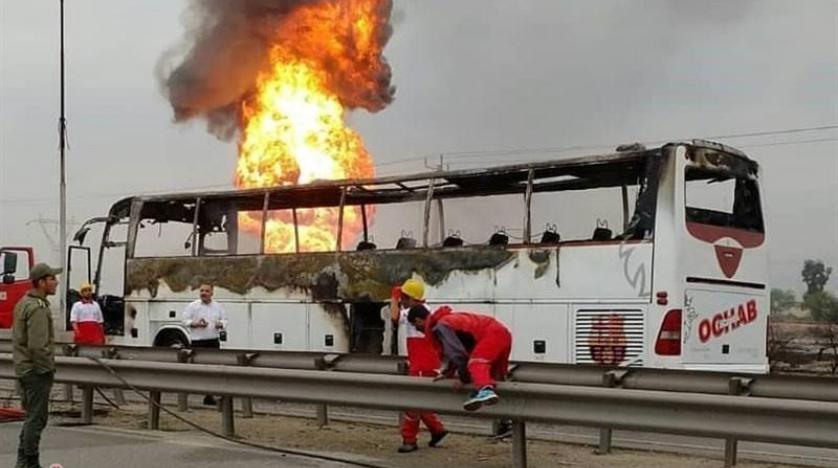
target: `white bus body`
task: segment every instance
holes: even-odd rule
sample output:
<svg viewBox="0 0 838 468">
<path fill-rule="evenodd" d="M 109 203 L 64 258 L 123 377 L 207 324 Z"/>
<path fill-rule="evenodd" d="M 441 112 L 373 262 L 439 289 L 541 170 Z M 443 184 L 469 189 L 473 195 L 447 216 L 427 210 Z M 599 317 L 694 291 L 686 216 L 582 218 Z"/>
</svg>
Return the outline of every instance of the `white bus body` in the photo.
<svg viewBox="0 0 838 468">
<path fill-rule="evenodd" d="M 302 186 L 232 192 L 135 197 L 118 202 L 103 220 L 104 231 L 95 282 L 102 283 L 102 266 L 109 254 L 124 266 L 123 291 L 99 296 L 110 310 L 110 343 L 126 345 L 188 345 L 189 331 L 180 324 L 181 313 L 203 281 L 211 283 L 230 320 L 222 346 L 229 348 L 309 351 L 389 353 L 393 348 L 389 321 L 380 314 L 392 286 L 412 276 L 424 279 L 429 304 L 451 304 L 454 309 L 494 315 L 514 332 L 512 360 L 767 373 L 766 341 L 768 301 L 766 239 L 760 204 L 758 165 L 737 151 L 717 144 L 697 141 L 574 159 L 471 171 L 444 172 L 358 181 L 339 181 Z M 379 207 L 376 223 L 382 223 L 384 206 L 398 207 L 407 202 L 422 204 L 422 230 L 415 248 L 402 238 L 398 247 L 346 251 L 347 239 L 331 252 L 267 253 L 263 236 L 247 247 L 235 221 L 243 210 L 265 217 L 267 212 L 331 206 L 340 211 L 350 206 Z M 590 224 L 586 238 L 558 240 L 532 232 L 534 198 L 612 188 L 622 194 L 621 233 Z M 501 231 L 493 244 L 450 246 L 441 226 L 452 221 L 442 206 L 500 195 L 519 197 L 517 210 L 498 204 L 497 211 L 521 221 L 520 243 L 505 243 Z M 167 225 L 183 225 L 162 255 L 143 251 L 143 236 L 157 242 L 165 241 Z M 588 205 L 567 208 L 587 215 Z M 209 249 L 210 239 L 221 240 L 221 248 Z M 120 225 L 123 239 L 114 238 Z"/>
</svg>

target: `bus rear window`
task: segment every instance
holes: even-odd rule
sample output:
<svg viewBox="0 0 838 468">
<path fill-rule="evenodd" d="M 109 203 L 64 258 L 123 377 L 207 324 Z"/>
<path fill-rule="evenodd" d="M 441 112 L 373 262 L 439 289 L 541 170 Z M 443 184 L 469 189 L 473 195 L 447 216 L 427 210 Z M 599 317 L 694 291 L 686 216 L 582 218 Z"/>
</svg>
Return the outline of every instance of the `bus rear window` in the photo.
<svg viewBox="0 0 838 468">
<path fill-rule="evenodd" d="M 687 168 L 685 189 L 686 217 L 687 222 L 742 229 L 758 232 L 764 232 L 763 222 L 757 181 L 749 177 L 737 177 L 726 173 L 695 168 Z"/>
</svg>

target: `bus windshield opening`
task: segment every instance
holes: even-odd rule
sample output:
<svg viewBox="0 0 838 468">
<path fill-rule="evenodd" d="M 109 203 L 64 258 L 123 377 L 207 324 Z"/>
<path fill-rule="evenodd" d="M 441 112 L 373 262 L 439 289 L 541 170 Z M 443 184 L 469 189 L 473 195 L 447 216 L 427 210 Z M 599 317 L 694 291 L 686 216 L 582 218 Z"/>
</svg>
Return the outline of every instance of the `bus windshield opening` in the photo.
<svg viewBox="0 0 838 468">
<path fill-rule="evenodd" d="M 753 177 L 745 176 L 736 176 L 722 171 L 688 167 L 686 171 L 686 185 L 685 189 L 686 211 L 686 222 L 691 223 L 697 223 L 730 228 L 734 228 L 763 233 L 764 228 L 757 181 Z"/>
</svg>

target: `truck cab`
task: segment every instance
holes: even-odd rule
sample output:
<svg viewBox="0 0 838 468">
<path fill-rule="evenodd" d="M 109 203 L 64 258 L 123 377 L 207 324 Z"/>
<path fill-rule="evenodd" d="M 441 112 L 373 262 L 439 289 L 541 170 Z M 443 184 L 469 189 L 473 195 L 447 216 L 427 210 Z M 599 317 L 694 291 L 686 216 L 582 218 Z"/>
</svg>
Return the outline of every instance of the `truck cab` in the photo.
<svg viewBox="0 0 838 468">
<path fill-rule="evenodd" d="M 34 253 L 32 247 L 0 247 L 0 295 L 0 329 L 7 329 L 12 327 L 13 319 L 13 311 L 16 304 L 26 293 L 30 289 L 29 272 L 34 265 Z"/>
</svg>

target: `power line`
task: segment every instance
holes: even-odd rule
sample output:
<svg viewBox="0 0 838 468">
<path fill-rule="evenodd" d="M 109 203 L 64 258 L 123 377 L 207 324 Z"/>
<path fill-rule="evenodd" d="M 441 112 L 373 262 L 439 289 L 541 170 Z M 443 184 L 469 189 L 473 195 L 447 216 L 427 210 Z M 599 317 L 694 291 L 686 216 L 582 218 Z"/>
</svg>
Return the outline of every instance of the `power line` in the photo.
<svg viewBox="0 0 838 468">
<path fill-rule="evenodd" d="M 815 139 L 794 141 L 778 142 L 758 144 L 753 144 L 739 145 L 740 147 L 745 148 L 779 146 L 816 143 L 825 142 L 838 142 L 838 138 L 822 138 L 820 139 Z"/>
<path fill-rule="evenodd" d="M 216 189 L 220 190 L 233 188 L 231 184 L 215 184 L 217 185 L 198 186 L 186 187 L 175 189 L 166 190 L 128 191 L 89 194 L 73 197 L 73 200 L 83 200 L 131 196 L 155 195 L 177 191 L 193 191 L 212 190 Z M 0 204 L 10 204 L 27 202 L 28 203 L 52 203 L 55 201 L 50 198 L 22 198 L 20 199 L 0 199 Z"/>
<path fill-rule="evenodd" d="M 469 159 L 478 157 L 501 156 L 512 156 L 521 154 L 544 153 L 560 153 L 570 151 L 609 149 L 614 148 L 626 142 L 615 143 L 546 147 L 524 148 L 513 148 L 502 150 L 474 150 L 449 152 L 441 153 L 448 159 Z M 807 132 L 818 132 L 838 129 L 838 124 L 761 131 L 745 132 L 721 135 L 715 135 L 700 137 L 700 139 L 715 140 L 793 134 Z M 376 167 L 383 167 L 411 162 L 420 161 L 440 155 L 436 154 L 418 156 L 395 161 L 380 163 Z M 675 138 L 648 140 L 639 140 L 649 144 L 659 144 L 674 141 L 683 141 L 696 137 Z"/>
<path fill-rule="evenodd" d="M 491 159 L 498 157 L 525 155 L 530 156 L 534 153 L 547 153 L 552 154 L 572 151 L 610 149 L 619 145 L 615 143 L 610 144 L 584 145 L 522 149 L 474 151 L 467 151 L 444 153 L 445 158 L 466 159 L 481 156 Z M 838 124 L 809 127 L 709 136 L 701 139 L 724 139 L 791 134 L 806 132 L 814 132 L 838 129 Z M 838 141 L 838 137 L 828 137 L 815 139 L 775 142 L 757 143 L 736 145 L 741 148 L 748 148 L 798 145 Z M 73 200 L 83 200 L 109 198 L 124 196 L 138 196 L 165 193 L 166 189 L 130 192 L 124 191 L 90 194 L 73 197 Z M 54 202 L 53 198 L 20 198 L 18 199 L 0 199 L 0 205 L 19 204 L 45 204 Z M 439 154 L 407 158 L 397 161 L 391 161 L 378 164 L 376 168 L 395 165 L 399 165 L 411 162 L 422 162 L 439 157 Z M 184 187 L 177 191 L 195 191 L 233 188 L 231 184 L 216 184 L 212 185 Z M 646 145 L 673 141 L 686 140 L 683 138 L 651 141 L 645 141 Z M 445 163 L 460 166 L 474 163 L 463 161 L 449 161 Z M 531 158 L 521 158 L 511 157 L 509 161 L 518 161 Z"/>
<path fill-rule="evenodd" d="M 756 132 L 727 135 L 721 135 L 705 137 L 709 139 L 726 139 L 747 137 L 760 136 L 787 134 L 806 132 L 838 129 L 838 125 L 822 125 L 824 126 L 809 127 L 790 129 L 770 131 Z"/>
<path fill-rule="evenodd" d="M 753 148 L 779 146 L 789 146 L 827 142 L 838 142 L 838 137 L 832 137 L 828 138 L 788 141 L 780 142 L 760 143 L 737 145 L 738 148 Z M 471 165 L 478 164 L 478 162 L 472 161 L 454 161 L 447 163 L 453 166 L 461 167 Z M 533 158 L 513 157 L 508 159 L 508 161 L 513 162 L 520 161 L 525 159 L 533 161 L 540 161 L 548 158 Z"/>
</svg>

